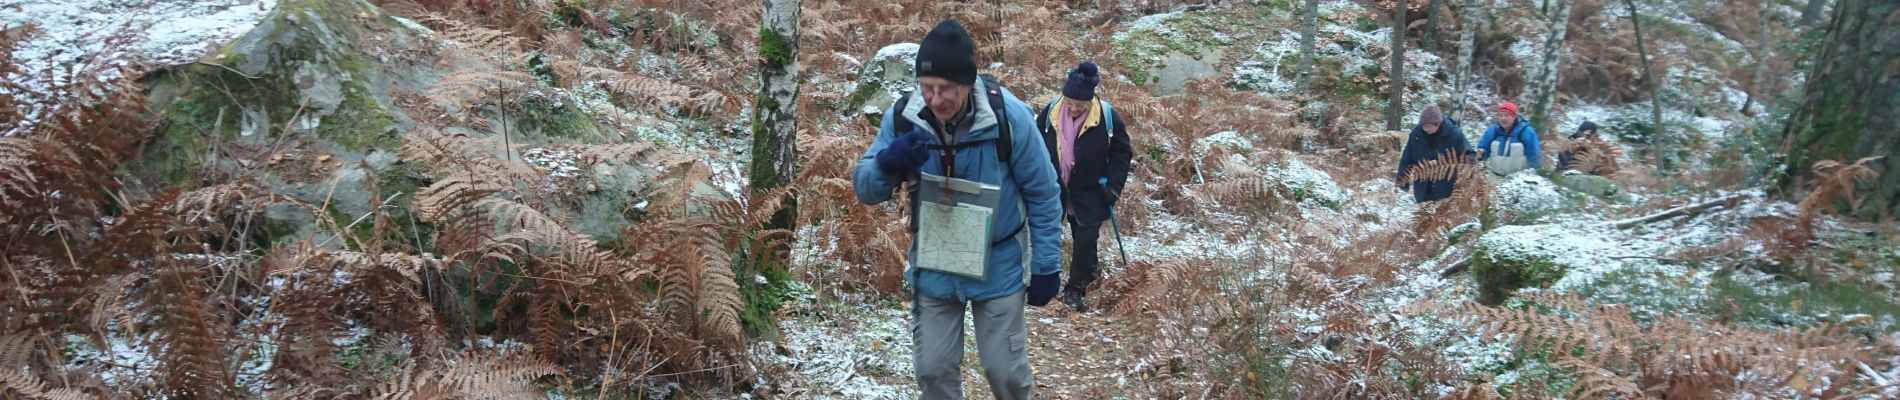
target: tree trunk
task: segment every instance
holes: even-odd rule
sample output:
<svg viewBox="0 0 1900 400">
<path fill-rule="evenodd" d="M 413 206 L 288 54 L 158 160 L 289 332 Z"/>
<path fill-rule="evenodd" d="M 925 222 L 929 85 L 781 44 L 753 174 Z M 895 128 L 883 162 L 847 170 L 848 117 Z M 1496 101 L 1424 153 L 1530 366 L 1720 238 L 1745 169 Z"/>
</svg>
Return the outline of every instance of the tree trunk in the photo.
<svg viewBox="0 0 1900 400">
<path fill-rule="evenodd" d="M 1459 54 L 1455 88 L 1456 92 L 1455 97 L 1456 101 L 1449 113 L 1454 119 L 1463 117 L 1462 111 L 1469 109 L 1468 98 L 1468 88 L 1471 77 L 1471 67 L 1475 42 L 1475 35 L 1476 27 L 1479 23 L 1477 0 L 1464 0 L 1459 10 L 1460 14 L 1459 18 L 1461 29 Z"/>
<path fill-rule="evenodd" d="M 1823 160 L 1843 160 L 1850 162 L 1862 157 L 1878 155 L 1895 155 L 1900 149 L 1900 102 L 1900 79 L 1895 78 L 1900 72 L 1900 53 L 1893 50 L 1900 47 L 1900 24 L 1891 23 L 1900 16 L 1900 2 L 1888 0 L 1841 0 L 1834 8 L 1821 49 L 1806 80 L 1807 84 L 1800 106 L 1793 113 L 1784 130 L 1781 165 L 1788 174 L 1780 177 L 1777 187 L 1782 194 L 1790 194 L 1806 188 L 1814 163 Z M 1891 216 L 1900 211 L 1900 161 L 1890 158 L 1879 162 L 1880 180 L 1870 187 L 1872 193 L 1863 205 L 1863 216 L 1879 215 Z"/>
<path fill-rule="evenodd" d="M 1551 134 L 1555 121 L 1549 114 L 1556 97 L 1554 93 L 1558 78 L 1557 67 L 1567 28 L 1572 0 L 1557 0 L 1553 12 L 1548 13 L 1548 22 L 1550 26 L 1550 32 L 1545 43 L 1542 60 L 1533 76 L 1531 122 L 1540 134 Z"/>
<path fill-rule="evenodd" d="M 751 156 L 748 174 L 750 191 L 755 194 L 788 185 L 796 173 L 797 100 L 799 93 L 798 64 L 798 24 L 800 16 L 800 0 L 764 0 L 764 11 L 761 22 L 759 49 L 761 89 L 754 109 Z M 796 199 L 787 197 L 783 208 L 774 216 L 767 229 L 792 229 L 796 214 Z"/>
<path fill-rule="evenodd" d="M 1809 0 L 1803 8 L 1800 22 L 1800 26 L 1812 28 L 1819 27 L 1824 15 L 1823 12 L 1828 1 L 1826 0 Z"/>
<path fill-rule="evenodd" d="M 1430 0 L 1427 6 L 1426 45 L 1430 50 L 1436 51 L 1440 49 L 1440 35 L 1438 30 L 1440 19 L 1439 9 L 1443 0 Z"/>
<path fill-rule="evenodd" d="M 1771 93 L 1771 88 L 1766 87 L 1766 69 L 1767 61 L 1770 56 L 1770 49 L 1769 45 L 1771 22 L 1769 12 L 1770 0 L 1763 0 L 1759 7 L 1759 18 L 1757 47 L 1754 53 L 1753 77 L 1751 83 L 1753 90 L 1749 92 L 1742 111 L 1744 115 L 1750 114 L 1752 107 L 1763 94 Z"/>
<path fill-rule="evenodd" d="M 1311 74 L 1313 69 L 1317 24 L 1318 0 L 1306 0 L 1304 6 L 1303 13 L 1300 57 L 1297 81 L 1297 89 L 1303 94 L 1307 94 L 1310 88 Z"/>
<path fill-rule="evenodd" d="M 1644 89 L 1649 92 L 1651 99 L 1652 123 L 1648 138 L 1652 147 L 1653 165 L 1660 170 L 1664 167 L 1664 139 L 1658 84 L 1658 79 L 1653 76 L 1653 71 L 1647 53 L 1640 21 L 1640 14 L 1633 0 L 1625 0 L 1635 33 L 1636 45 L 1639 56 L 1639 62 L 1643 66 L 1642 77 Z"/>
<path fill-rule="evenodd" d="M 1403 69 L 1403 64 L 1405 56 L 1404 42 L 1406 26 L 1406 16 L 1407 12 L 1405 0 L 1398 0 L 1393 15 L 1393 27 L 1391 39 L 1391 56 L 1392 64 L 1389 75 L 1389 80 L 1391 95 L 1388 107 L 1386 131 L 1400 130 L 1400 121 L 1403 109 L 1403 97 L 1405 89 L 1405 77 Z"/>
</svg>

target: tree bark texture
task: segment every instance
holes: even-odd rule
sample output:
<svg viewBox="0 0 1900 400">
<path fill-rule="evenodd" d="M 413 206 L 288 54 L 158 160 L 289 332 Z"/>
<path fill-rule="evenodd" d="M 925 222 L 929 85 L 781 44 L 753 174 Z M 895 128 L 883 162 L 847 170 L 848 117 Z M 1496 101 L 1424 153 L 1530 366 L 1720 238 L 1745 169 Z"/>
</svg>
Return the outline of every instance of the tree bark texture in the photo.
<svg viewBox="0 0 1900 400">
<path fill-rule="evenodd" d="M 1900 2 L 1889 0 L 1841 0 L 1834 8 L 1821 49 L 1808 76 L 1801 104 L 1792 114 L 1783 133 L 1782 176 L 1777 187 L 1783 194 L 1806 190 L 1814 163 L 1823 160 L 1840 160 L 1850 163 L 1862 157 L 1884 155 L 1889 157 L 1876 165 L 1880 176 L 1862 207 L 1863 216 L 1900 214 L 1900 159 L 1900 114 L 1900 77 L 1900 22 Z"/>
</svg>

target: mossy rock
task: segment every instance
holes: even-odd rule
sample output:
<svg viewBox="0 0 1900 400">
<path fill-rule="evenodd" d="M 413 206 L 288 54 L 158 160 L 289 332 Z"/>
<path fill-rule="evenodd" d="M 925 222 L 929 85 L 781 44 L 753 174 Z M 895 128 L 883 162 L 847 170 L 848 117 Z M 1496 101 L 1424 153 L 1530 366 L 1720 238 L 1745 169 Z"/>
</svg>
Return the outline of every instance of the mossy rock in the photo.
<svg viewBox="0 0 1900 400">
<path fill-rule="evenodd" d="M 379 199 L 370 199 L 369 181 L 376 180 L 386 195 L 394 187 L 412 187 L 407 174 L 387 174 L 396 164 L 404 129 L 414 123 L 388 100 L 392 86 L 421 92 L 427 86 L 413 78 L 421 68 L 385 62 L 362 47 L 372 40 L 387 46 L 421 45 L 420 32 L 363 0 L 284 0 L 257 26 L 202 63 L 174 66 L 149 76 L 148 96 L 162 119 L 154 139 L 145 146 L 142 159 L 129 163 L 124 173 L 128 180 L 151 188 L 174 187 L 188 189 L 234 177 L 256 180 L 274 192 L 313 204 L 329 204 L 338 214 L 365 215 Z M 272 222 L 289 232 L 309 233 L 314 217 L 280 208 L 271 211 Z"/>
<path fill-rule="evenodd" d="M 1561 177 L 1559 181 L 1562 186 L 1571 190 L 1597 197 L 1610 197 L 1618 194 L 1618 189 L 1615 183 L 1606 177 L 1586 174 L 1566 174 Z"/>
<path fill-rule="evenodd" d="M 1550 258 L 1522 254 L 1502 255 L 1480 242 L 1473 250 L 1469 268 L 1478 286 L 1479 292 L 1478 302 L 1489 305 L 1496 305 L 1500 304 L 1518 290 L 1526 287 L 1539 288 L 1547 286 L 1562 278 L 1565 270 Z"/>
<path fill-rule="evenodd" d="M 853 92 L 842 105 L 843 110 L 858 110 L 873 124 L 881 123 L 884 112 L 895 103 L 899 95 L 915 84 L 915 61 L 919 45 L 914 43 L 899 43 L 886 46 L 873 55 L 871 59 L 862 66 Z"/>
</svg>

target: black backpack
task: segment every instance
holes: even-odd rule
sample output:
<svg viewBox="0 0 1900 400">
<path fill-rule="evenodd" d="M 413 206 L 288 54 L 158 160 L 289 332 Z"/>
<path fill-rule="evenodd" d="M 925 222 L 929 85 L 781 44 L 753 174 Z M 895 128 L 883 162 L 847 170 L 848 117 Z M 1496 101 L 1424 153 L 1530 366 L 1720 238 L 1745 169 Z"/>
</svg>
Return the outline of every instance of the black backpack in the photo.
<svg viewBox="0 0 1900 400">
<path fill-rule="evenodd" d="M 1005 165 L 1005 171 L 1010 170 L 1011 160 L 1013 153 L 1013 131 L 1010 125 L 1005 101 L 1002 95 L 1002 87 L 993 75 L 985 73 L 978 76 L 987 89 L 986 97 L 992 110 L 998 114 L 998 124 L 1000 129 L 997 140 L 997 159 Z M 896 115 L 892 115 L 894 127 L 894 134 L 900 135 L 913 129 L 915 125 L 907 118 L 900 114 L 907 108 L 912 92 L 907 90 L 903 92 L 893 107 Z M 954 145 L 958 150 L 969 147 L 982 143 L 959 143 Z M 938 144 L 930 144 L 925 147 L 934 150 L 942 150 L 945 146 Z"/>
</svg>

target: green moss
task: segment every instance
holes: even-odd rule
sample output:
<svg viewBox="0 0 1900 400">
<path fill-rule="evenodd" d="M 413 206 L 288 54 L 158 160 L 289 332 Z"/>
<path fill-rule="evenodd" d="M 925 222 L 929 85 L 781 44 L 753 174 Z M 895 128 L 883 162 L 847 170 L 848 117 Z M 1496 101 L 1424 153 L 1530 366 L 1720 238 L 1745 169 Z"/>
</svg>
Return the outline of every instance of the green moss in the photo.
<svg viewBox="0 0 1900 400">
<path fill-rule="evenodd" d="M 333 48 L 323 43 L 316 29 L 296 28 L 317 23 L 312 16 L 322 20 L 324 34 L 334 34 L 335 46 L 349 46 L 368 32 L 353 18 L 365 11 L 359 1 L 290 0 L 282 2 L 270 18 L 276 29 L 267 37 L 245 37 L 226 46 L 219 61 L 224 66 L 191 64 L 169 70 L 152 81 L 153 101 L 163 116 L 163 125 L 137 167 L 128 167 L 131 173 L 186 189 L 194 186 L 212 149 L 227 141 L 239 139 L 247 123 L 260 135 L 241 139 L 251 143 L 271 143 L 281 138 L 290 119 L 302 112 L 307 117 L 314 110 L 301 108 L 300 89 L 293 77 L 303 61 L 322 67 L 327 61 L 348 78 L 340 81 L 343 96 L 335 110 L 318 121 L 317 136 L 350 150 L 361 151 L 374 147 L 394 151 L 400 144 L 394 119 L 365 84 L 377 67 L 347 48 Z M 262 50 L 269 63 L 248 75 L 235 70 L 263 60 L 251 59 L 238 51 L 238 44 L 265 46 Z M 270 118 L 265 121 L 246 121 L 260 115 Z M 385 17 L 383 22 L 394 25 L 394 20 Z"/>
<path fill-rule="evenodd" d="M 385 245 L 400 249 L 410 249 L 418 253 L 429 251 L 428 242 L 434 231 L 434 226 L 414 217 L 411 205 L 414 196 L 426 185 L 416 177 L 422 172 L 420 166 L 407 162 L 398 162 L 385 169 L 376 173 L 377 191 L 385 196 L 397 193 L 403 194 L 396 204 L 386 212 L 388 234 L 384 239 Z"/>
<path fill-rule="evenodd" d="M 344 98 L 335 111 L 323 118 L 318 125 L 317 136 L 337 144 L 352 151 L 363 151 L 373 148 L 392 150 L 400 148 L 401 140 L 394 120 L 377 100 L 361 84 L 345 83 L 342 90 Z"/>
<path fill-rule="evenodd" d="M 1381 26 L 1380 21 L 1368 16 L 1361 16 L 1353 19 L 1353 25 L 1355 29 L 1361 32 L 1371 32 L 1380 28 Z"/>
<path fill-rule="evenodd" d="M 1695 309 L 1704 315 L 1762 328 L 1797 327 L 1811 327 L 1826 323 L 1838 323 L 1841 315 L 1864 314 L 1877 317 L 1900 315 L 1900 305 L 1886 289 L 1849 283 L 1823 281 L 1807 282 L 1788 282 L 1779 277 L 1759 282 L 1739 278 L 1731 274 L 1720 274 L 1711 285 L 1714 301 Z M 1876 322 L 1890 324 L 1894 321 Z M 1877 327 L 1886 330 L 1893 327 Z"/>
<path fill-rule="evenodd" d="M 1822 100 L 1818 106 L 1813 107 L 1811 123 L 1795 132 L 1794 144 L 1783 164 L 1786 171 L 1793 175 L 1807 175 L 1814 163 L 1823 160 L 1851 160 L 1855 150 L 1855 142 L 1862 134 L 1861 119 L 1854 111 L 1857 107 L 1851 107 L 1853 90 L 1840 89 L 1830 91 L 1831 95 Z M 1793 184 L 1793 179 L 1782 179 L 1783 186 Z M 1835 85 L 1844 85 L 1840 83 L 1827 83 Z"/>
<path fill-rule="evenodd" d="M 793 279 L 784 268 L 770 265 L 753 267 L 741 262 L 734 266 L 736 279 L 745 305 L 740 311 L 741 321 L 749 336 L 769 338 L 773 337 L 777 329 L 772 316 L 791 296 Z M 764 283 L 755 277 L 764 277 Z"/>
<path fill-rule="evenodd" d="M 515 132 L 524 133 L 536 133 L 548 138 L 561 138 L 582 141 L 597 139 L 601 129 L 591 116 L 570 104 L 555 106 L 546 99 L 533 98 L 523 101 L 517 108 L 515 114 L 508 116 Z"/>
<path fill-rule="evenodd" d="M 1563 277 L 1565 269 L 1546 257 L 1511 258 L 1507 256 L 1494 255 L 1492 250 L 1482 243 L 1474 246 L 1469 267 L 1478 286 L 1480 302 L 1489 305 L 1499 305 L 1518 289 L 1529 287 L 1543 287 L 1555 282 Z"/>
<path fill-rule="evenodd" d="M 759 56 L 769 66 L 777 66 L 790 65 L 792 61 L 794 43 L 784 36 L 770 29 L 761 27 L 759 31 Z"/>
</svg>

